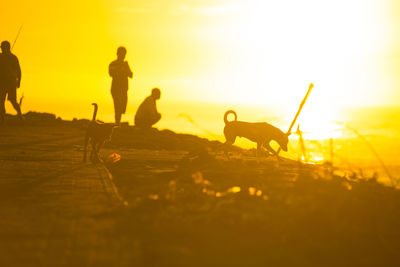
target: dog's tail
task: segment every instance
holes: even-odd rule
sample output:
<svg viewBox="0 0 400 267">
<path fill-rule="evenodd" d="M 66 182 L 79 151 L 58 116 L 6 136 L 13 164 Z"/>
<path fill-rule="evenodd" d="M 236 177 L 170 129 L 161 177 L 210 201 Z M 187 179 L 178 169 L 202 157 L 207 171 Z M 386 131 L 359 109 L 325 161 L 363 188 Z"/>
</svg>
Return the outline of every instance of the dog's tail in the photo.
<svg viewBox="0 0 400 267">
<path fill-rule="evenodd" d="M 92 103 L 92 104 L 94 107 L 94 109 L 92 121 L 95 121 L 96 119 L 98 108 L 98 107 L 97 103 Z"/>
<path fill-rule="evenodd" d="M 237 116 L 236 112 L 232 110 L 229 110 L 225 112 L 224 116 L 224 120 L 225 124 L 229 123 L 228 119 L 228 115 L 231 114 L 233 114 L 235 118 L 234 121 L 237 121 Z"/>
</svg>

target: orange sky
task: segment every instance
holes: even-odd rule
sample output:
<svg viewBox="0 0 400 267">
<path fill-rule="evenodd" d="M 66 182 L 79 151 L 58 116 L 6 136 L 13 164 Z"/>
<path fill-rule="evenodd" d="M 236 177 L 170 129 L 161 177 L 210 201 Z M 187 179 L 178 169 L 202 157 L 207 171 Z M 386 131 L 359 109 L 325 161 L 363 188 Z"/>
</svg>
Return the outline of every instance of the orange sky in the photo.
<svg viewBox="0 0 400 267">
<path fill-rule="evenodd" d="M 399 5 L 393 0 L 340 0 L 334 1 L 306 0 L 302 1 L 294 0 L 271 1 L 263 0 L 162 0 L 66 1 L 26 1 L 16 0 L 2 3 L 0 38 L 13 41 L 20 25 L 25 24 L 14 51 L 20 59 L 23 75 L 21 92 L 25 93 L 24 109 L 54 112 L 61 115 L 75 113 L 88 117 L 91 111 L 90 102 L 97 101 L 104 113 L 112 113 L 112 104 L 109 91 L 110 79 L 107 75 L 107 68 L 110 61 L 114 59 L 117 46 L 124 45 L 128 48 L 127 59 L 136 75 L 130 84 L 128 112 L 133 113 L 139 103 L 152 87 L 159 86 L 163 91 L 162 103 L 166 105 L 183 101 L 231 102 L 272 107 L 297 105 L 310 81 L 317 85 L 312 96 L 316 105 L 334 108 L 351 105 L 398 105 L 400 75 Z"/>
</svg>

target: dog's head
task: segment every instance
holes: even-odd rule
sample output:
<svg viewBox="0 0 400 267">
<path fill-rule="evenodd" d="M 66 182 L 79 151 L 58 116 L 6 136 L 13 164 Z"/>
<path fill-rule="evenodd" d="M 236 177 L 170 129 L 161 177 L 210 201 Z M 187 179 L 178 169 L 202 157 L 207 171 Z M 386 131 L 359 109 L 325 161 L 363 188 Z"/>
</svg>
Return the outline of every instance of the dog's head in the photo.
<svg viewBox="0 0 400 267">
<path fill-rule="evenodd" d="M 287 134 L 283 134 L 278 142 L 283 151 L 287 152 L 288 150 L 288 136 Z"/>
</svg>

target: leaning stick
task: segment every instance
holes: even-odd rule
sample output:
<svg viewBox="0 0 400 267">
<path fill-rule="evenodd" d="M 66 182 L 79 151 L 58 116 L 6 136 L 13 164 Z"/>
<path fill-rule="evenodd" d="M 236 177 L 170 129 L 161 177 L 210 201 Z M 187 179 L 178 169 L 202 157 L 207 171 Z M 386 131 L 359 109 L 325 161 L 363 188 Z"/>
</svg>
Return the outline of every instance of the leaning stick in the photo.
<svg viewBox="0 0 400 267">
<path fill-rule="evenodd" d="M 23 27 L 23 24 L 22 24 L 19 29 L 17 33 L 17 35 L 12 45 L 11 50 L 12 51 L 18 39 Z"/>
<path fill-rule="evenodd" d="M 297 131 L 295 132 L 299 137 L 299 142 L 302 154 L 303 154 L 303 158 L 305 162 L 308 162 L 308 160 L 306 148 L 302 132 L 300 129 L 300 124 L 298 124 L 297 129 Z M 300 159 L 299 161 L 301 161 Z"/>
<path fill-rule="evenodd" d="M 311 91 L 314 86 L 313 83 L 310 83 L 308 90 L 305 96 L 300 104 L 299 108 L 288 130 L 286 134 L 289 136 L 294 125 L 295 124 L 298 117 L 299 116 L 302 109 Z M 277 152 L 279 154 L 281 149 L 280 147 Z"/>
<path fill-rule="evenodd" d="M 21 107 L 22 106 L 22 102 L 24 98 L 24 94 L 23 93 L 19 101 L 19 106 Z"/>
<path fill-rule="evenodd" d="M 16 37 L 12 45 L 11 50 L 12 51 L 16 43 L 23 28 L 23 24 L 22 24 L 19 29 L 17 33 Z M 21 107 L 24 96 L 23 93 L 22 95 L 19 102 L 19 106 Z"/>
</svg>

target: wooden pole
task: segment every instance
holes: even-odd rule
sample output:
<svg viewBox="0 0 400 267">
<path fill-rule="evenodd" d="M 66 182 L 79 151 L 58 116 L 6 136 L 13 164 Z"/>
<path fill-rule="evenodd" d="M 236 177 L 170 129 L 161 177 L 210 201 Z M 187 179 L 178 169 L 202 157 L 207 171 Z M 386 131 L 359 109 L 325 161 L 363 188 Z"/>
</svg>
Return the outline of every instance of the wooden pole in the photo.
<svg viewBox="0 0 400 267">
<path fill-rule="evenodd" d="M 308 162 L 307 152 L 304 140 L 302 133 L 301 129 L 300 131 L 300 126 L 299 123 L 297 129 L 296 133 L 299 137 L 299 143 L 301 151 L 301 153 L 303 156 L 303 160 L 304 162 Z M 300 157 L 301 159 L 301 156 Z"/>
<path fill-rule="evenodd" d="M 310 83 L 308 90 L 305 96 L 300 104 L 299 108 L 288 130 L 286 134 L 289 136 L 294 125 L 295 124 L 298 117 L 299 116 L 302 109 L 307 100 L 308 97 L 311 91 L 314 86 L 313 83 Z M 277 152 L 279 154 L 281 150 L 281 148 L 279 148 Z"/>
<path fill-rule="evenodd" d="M 23 24 L 22 24 L 19 29 L 17 33 L 17 35 L 12 45 L 11 50 L 12 51 L 16 43 L 23 28 Z M 23 93 L 22 95 L 19 102 L 20 110 L 21 108 L 22 102 L 24 97 Z M 22 110 L 21 113 L 22 115 Z"/>
<path fill-rule="evenodd" d="M 18 39 L 23 27 L 23 23 L 20 27 L 16 37 L 12 45 L 11 50 L 12 51 L 17 41 L 17 39 Z"/>
</svg>

